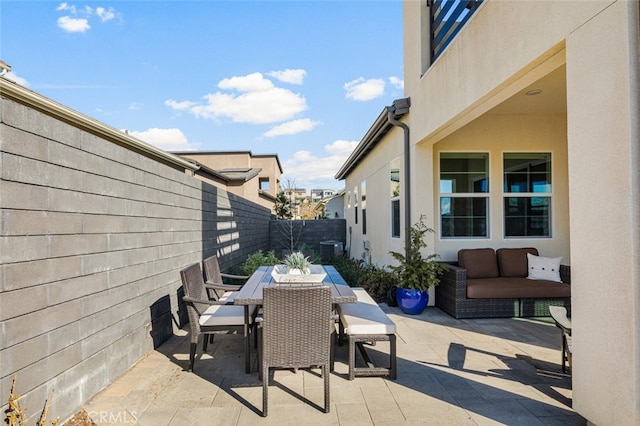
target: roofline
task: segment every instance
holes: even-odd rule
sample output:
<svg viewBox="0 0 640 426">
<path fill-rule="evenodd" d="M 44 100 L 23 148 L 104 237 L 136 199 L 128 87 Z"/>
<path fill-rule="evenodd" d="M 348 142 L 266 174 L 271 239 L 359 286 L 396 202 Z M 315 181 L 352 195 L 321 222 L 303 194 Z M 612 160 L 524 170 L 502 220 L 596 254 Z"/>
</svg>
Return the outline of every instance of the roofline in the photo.
<svg viewBox="0 0 640 426">
<path fill-rule="evenodd" d="M 171 151 L 171 153 L 179 156 L 186 155 L 184 156 L 193 155 L 219 155 L 217 154 L 223 155 L 246 154 L 253 158 L 275 157 L 280 172 L 282 175 L 283 171 L 278 155 L 279 154 L 254 154 L 249 150 L 236 150 L 232 151 L 212 150 L 208 150 L 206 151 Z"/>
<path fill-rule="evenodd" d="M 197 166 L 184 159 L 155 147 L 145 142 L 131 136 L 126 133 L 111 127 L 99 121 L 63 105 L 3 77 L 0 80 L 0 92 L 2 97 L 10 99 L 58 119 L 97 136 L 153 159 L 180 170 L 196 170 Z"/>
<path fill-rule="evenodd" d="M 345 179 L 367 155 L 383 138 L 391 129 L 394 125 L 390 123 L 388 119 L 389 107 L 385 107 L 362 139 L 334 177 L 335 179 L 340 180 Z M 399 119 L 408 112 L 408 108 L 395 111 L 395 118 Z M 408 98 L 405 98 L 394 101 L 394 108 L 396 103 L 410 102 Z"/>
</svg>

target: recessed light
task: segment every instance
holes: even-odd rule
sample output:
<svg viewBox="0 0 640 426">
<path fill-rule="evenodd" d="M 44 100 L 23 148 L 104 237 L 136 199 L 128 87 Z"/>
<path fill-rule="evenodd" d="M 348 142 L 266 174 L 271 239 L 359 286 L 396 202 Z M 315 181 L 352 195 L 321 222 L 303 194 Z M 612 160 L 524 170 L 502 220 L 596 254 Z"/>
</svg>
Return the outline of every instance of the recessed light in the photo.
<svg viewBox="0 0 640 426">
<path fill-rule="evenodd" d="M 538 95 L 543 92 L 542 91 L 541 89 L 534 89 L 526 92 L 525 95 L 530 96 L 534 96 Z"/>
</svg>

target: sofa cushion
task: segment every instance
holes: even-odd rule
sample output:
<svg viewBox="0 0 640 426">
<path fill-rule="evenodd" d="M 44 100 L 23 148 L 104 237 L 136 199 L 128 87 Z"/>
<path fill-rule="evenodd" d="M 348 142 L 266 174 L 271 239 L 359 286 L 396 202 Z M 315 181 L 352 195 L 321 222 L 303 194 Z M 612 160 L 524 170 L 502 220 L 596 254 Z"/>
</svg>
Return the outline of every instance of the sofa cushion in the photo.
<svg viewBox="0 0 640 426">
<path fill-rule="evenodd" d="M 567 284 L 544 280 L 533 281 L 526 278 L 499 278 L 491 279 L 468 279 L 466 283 L 467 287 L 467 298 L 491 299 L 510 298 L 518 299 L 521 298 L 548 298 L 571 297 L 571 286 Z"/>
<path fill-rule="evenodd" d="M 517 277 L 524 278 L 528 276 L 528 264 L 527 253 L 529 253 L 537 256 L 538 252 L 536 248 L 530 247 L 525 248 L 502 248 L 497 250 L 496 253 L 500 277 Z"/>
<path fill-rule="evenodd" d="M 560 265 L 562 257 L 551 258 L 535 256 L 531 254 L 527 254 L 528 264 L 528 274 L 527 278 L 534 280 L 548 280 L 556 282 L 561 282 L 560 273 Z"/>
<path fill-rule="evenodd" d="M 462 249 L 458 251 L 458 262 L 460 267 L 466 269 L 467 277 L 472 279 L 483 278 L 493 278 L 499 276 L 497 261 L 495 251 L 491 248 L 484 248 L 480 249 Z"/>
</svg>

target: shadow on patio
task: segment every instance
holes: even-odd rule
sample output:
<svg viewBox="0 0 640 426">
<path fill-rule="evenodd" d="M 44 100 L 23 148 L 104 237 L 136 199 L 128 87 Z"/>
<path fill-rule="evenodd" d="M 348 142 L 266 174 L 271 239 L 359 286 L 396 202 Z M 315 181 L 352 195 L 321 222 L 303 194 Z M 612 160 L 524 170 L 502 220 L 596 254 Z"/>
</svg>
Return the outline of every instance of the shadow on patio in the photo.
<svg viewBox="0 0 640 426">
<path fill-rule="evenodd" d="M 455 320 L 433 307 L 418 316 L 406 316 L 397 309 L 382 305 L 398 327 L 398 378 L 394 381 L 378 378 L 359 378 L 347 381 L 347 346 L 336 346 L 336 368 L 331 378 L 331 413 L 323 414 L 318 407 L 322 404 L 322 380 L 317 371 L 277 371 L 270 390 L 270 413 L 268 418 L 260 418 L 262 390 L 254 359 L 254 373 L 247 375 L 244 371 L 242 335 L 221 335 L 216 337 L 207 354 L 202 354 L 201 344 L 193 373 L 186 372 L 189 342 L 187 332 L 181 330 L 84 407 L 97 424 L 115 424 L 109 418 L 128 418 L 140 425 L 174 425 L 221 424 L 238 425 L 262 423 L 291 424 L 426 424 L 570 424 L 581 425 L 587 423 L 571 409 L 571 378 L 560 373 L 560 331 L 547 319 L 493 319 Z M 368 350 L 374 359 L 387 360 L 387 343 L 379 342 Z"/>
</svg>

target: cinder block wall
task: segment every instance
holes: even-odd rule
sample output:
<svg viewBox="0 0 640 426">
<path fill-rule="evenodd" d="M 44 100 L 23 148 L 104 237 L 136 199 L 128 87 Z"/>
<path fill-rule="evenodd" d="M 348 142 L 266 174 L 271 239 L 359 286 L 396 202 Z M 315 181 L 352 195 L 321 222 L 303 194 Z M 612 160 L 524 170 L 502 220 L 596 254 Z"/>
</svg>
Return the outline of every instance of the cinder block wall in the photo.
<svg viewBox="0 0 640 426">
<path fill-rule="evenodd" d="M 293 239 L 294 249 L 299 249 L 303 248 L 313 250 L 315 255 L 321 255 L 321 243 L 325 241 L 340 241 L 345 249 L 348 242 L 346 232 L 346 219 L 329 219 L 325 220 L 272 220 L 270 224 L 270 245 L 278 257 L 283 250 L 290 250 L 291 236 Z"/>
<path fill-rule="evenodd" d="M 15 101 L 3 98 L 0 105 L 0 209 L 0 400 L 5 410 L 13 376 L 17 374 L 17 393 L 22 395 L 20 402 L 32 416 L 38 415 L 51 390 L 55 390 L 50 415 L 64 419 L 74 414 L 86 401 L 113 381 L 173 332 L 173 327 L 185 318 L 180 313 L 180 269 L 211 254 L 220 254 L 223 269 L 242 261 L 252 252 L 269 247 L 269 210 L 202 182 L 178 170 L 92 134 Z"/>
</svg>

